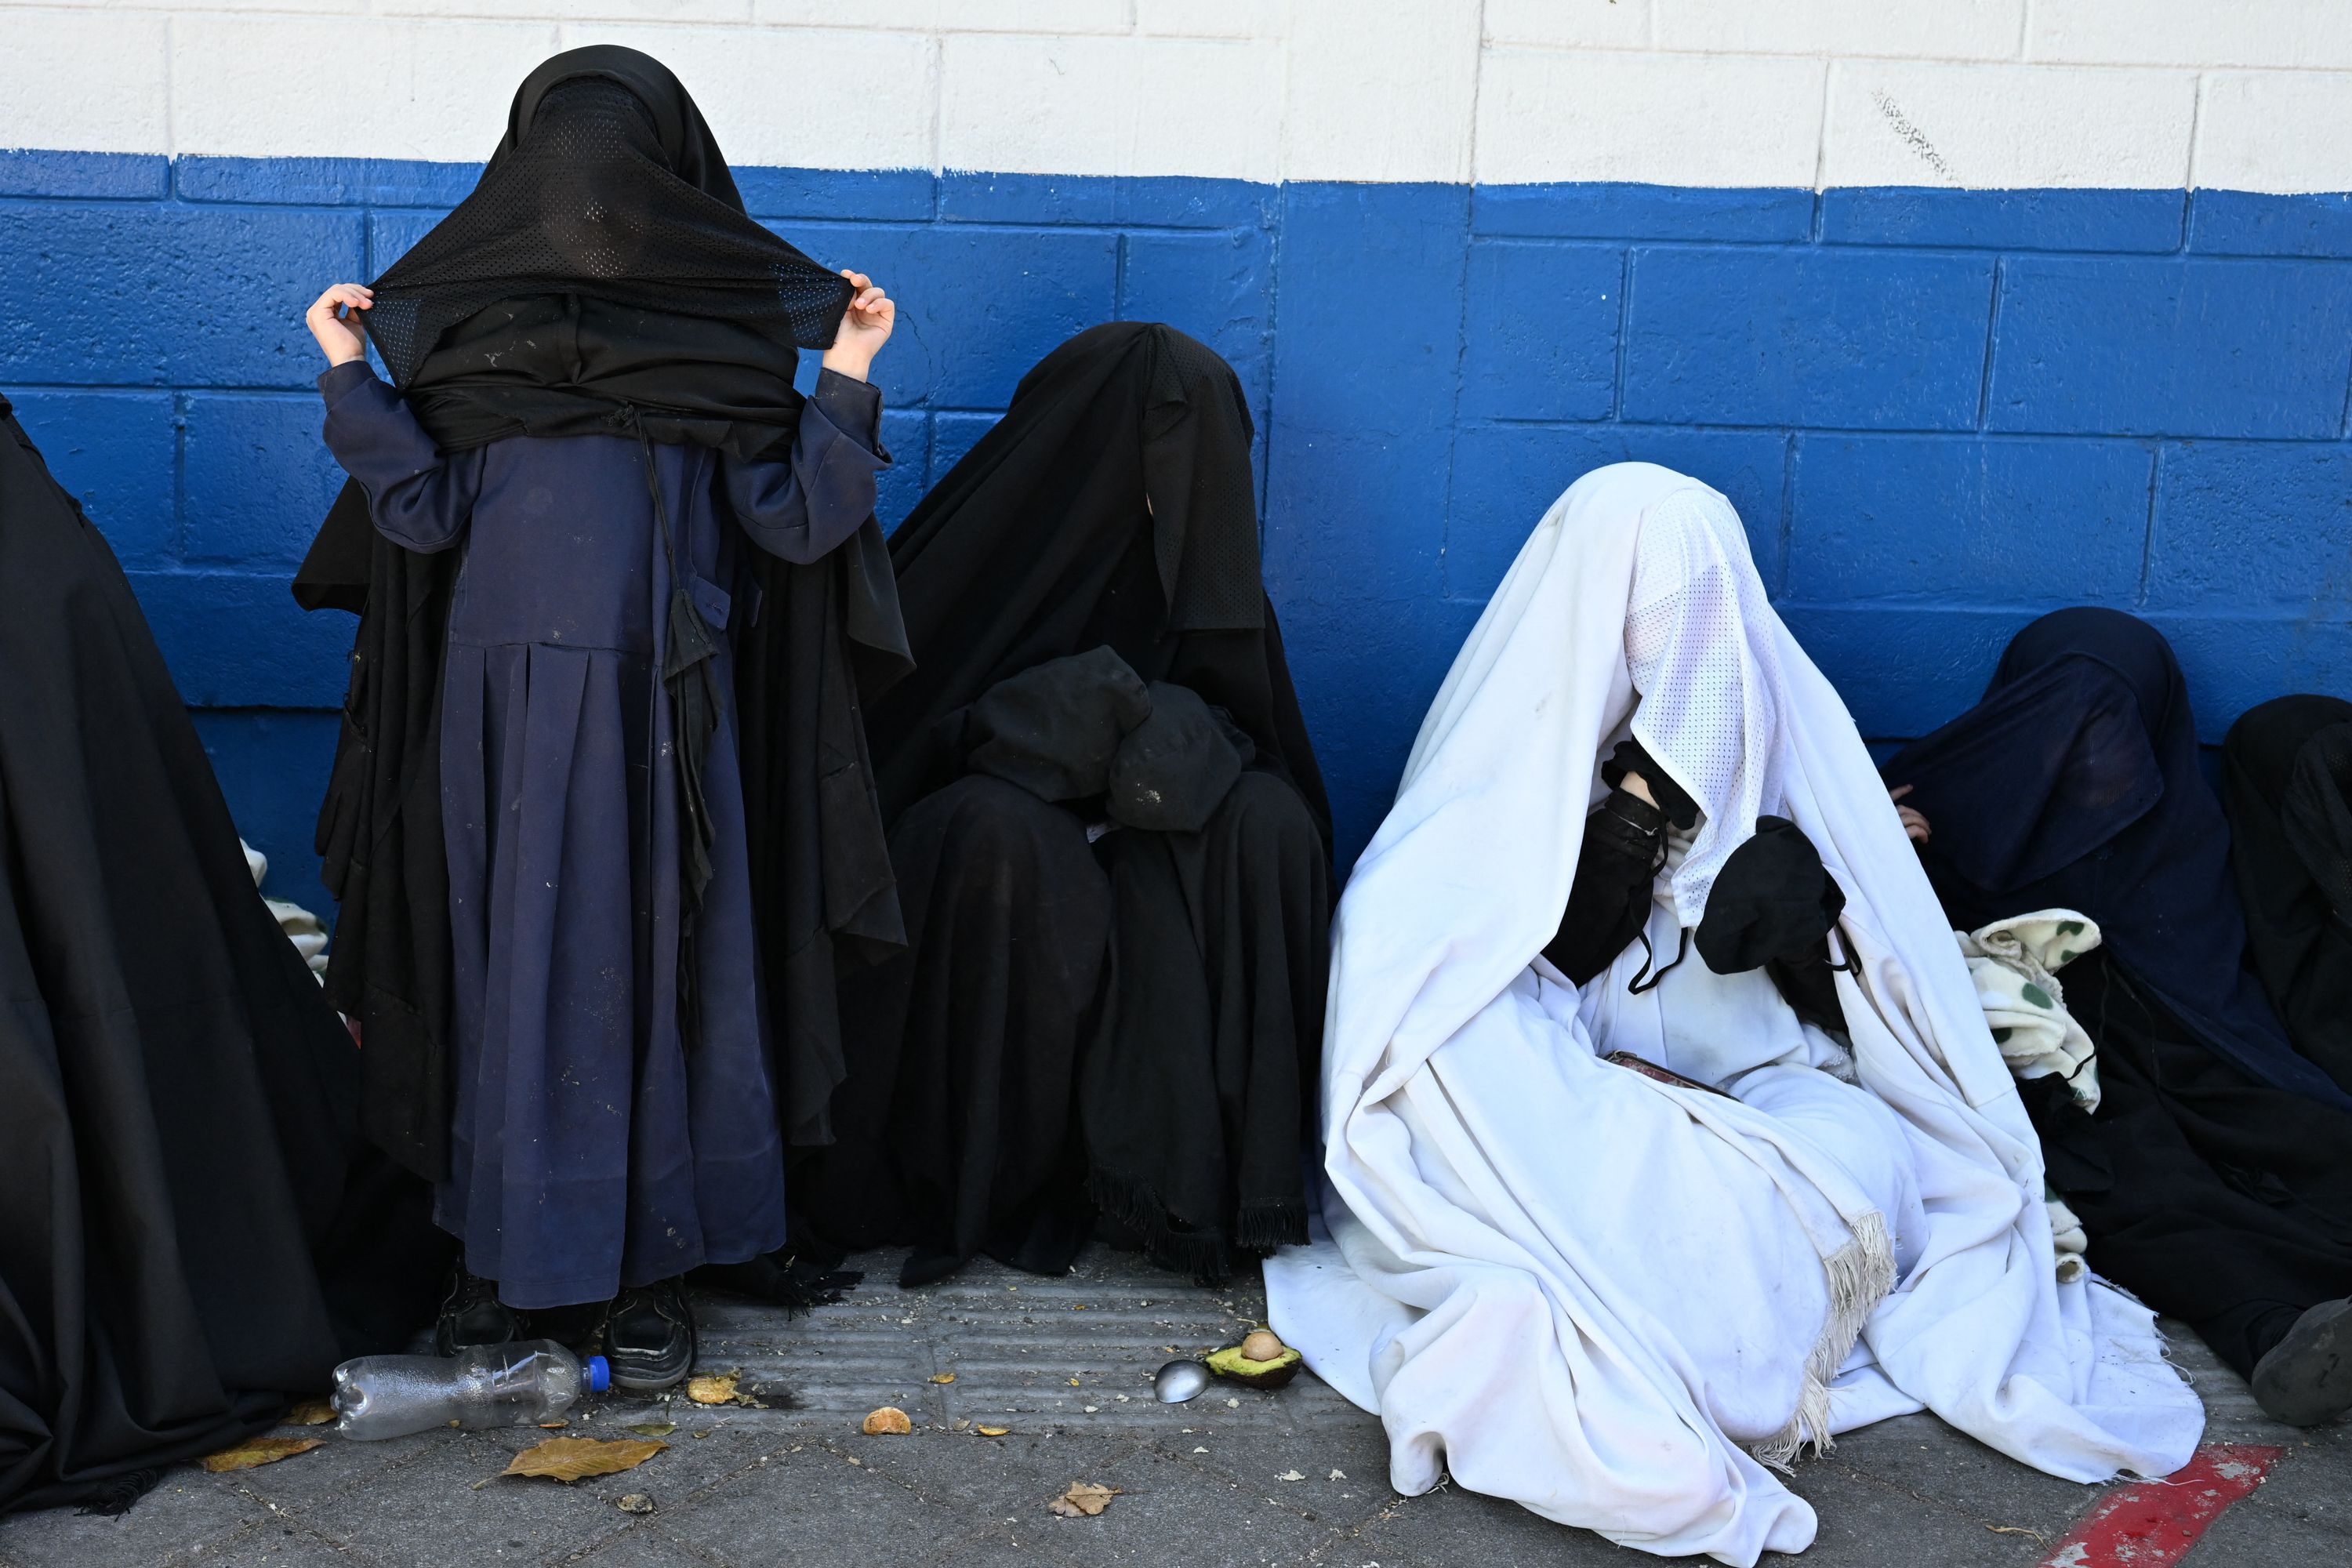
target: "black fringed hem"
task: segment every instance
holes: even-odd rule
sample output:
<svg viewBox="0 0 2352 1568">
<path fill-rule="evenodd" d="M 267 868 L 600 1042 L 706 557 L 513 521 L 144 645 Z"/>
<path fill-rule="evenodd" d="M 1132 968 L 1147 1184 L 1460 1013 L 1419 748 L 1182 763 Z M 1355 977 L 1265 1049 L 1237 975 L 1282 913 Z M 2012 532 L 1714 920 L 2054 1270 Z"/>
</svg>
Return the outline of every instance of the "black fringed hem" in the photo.
<svg viewBox="0 0 2352 1568">
<path fill-rule="evenodd" d="M 1146 1258 L 1155 1265 L 1189 1275 L 1203 1286 L 1222 1285 L 1232 1275 L 1237 1258 L 1265 1256 L 1281 1245 L 1305 1245 L 1308 1239 L 1306 1205 L 1303 1199 L 1258 1200 L 1241 1205 L 1232 1236 L 1221 1229 L 1177 1229 L 1152 1184 L 1094 1168 L 1088 1173 L 1087 1195 L 1105 1216 L 1136 1235 Z"/>
<path fill-rule="evenodd" d="M 164 1474 L 163 1467 L 149 1467 L 131 1470 L 93 1484 L 92 1489 L 81 1502 L 79 1512 L 84 1516 L 118 1517 L 129 1511 L 131 1507 L 160 1483 Z"/>
</svg>

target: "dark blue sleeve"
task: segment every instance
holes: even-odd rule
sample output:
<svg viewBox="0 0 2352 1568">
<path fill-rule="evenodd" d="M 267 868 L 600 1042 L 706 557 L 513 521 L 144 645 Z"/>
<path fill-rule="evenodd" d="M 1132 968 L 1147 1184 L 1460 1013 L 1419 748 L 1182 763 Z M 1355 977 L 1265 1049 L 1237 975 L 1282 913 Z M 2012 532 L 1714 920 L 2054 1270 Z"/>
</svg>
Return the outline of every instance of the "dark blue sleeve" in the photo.
<svg viewBox="0 0 2352 1568">
<path fill-rule="evenodd" d="M 330 368 L 318 381 L 327 409 L 323 438 L 339 463 L 367 492 L 375 526 L 388 538 L 408 549 L 428 553 L 447 548 L 457 541 L 471 515 L 481 470 L 481 448 L 443 457 L 398 395 L 376 376 L 364 359 Z"/>
<path fill-rule="evenodd" d="M 726 500 L 745 532 L 761 550 L 800 565 L 818 561 L 843 542 L 874 512 L 877 494 L 876 474 L 892 460 L 877 438 L 881 395 L 871 384 L 827 371 L 820 372 L 814 392 L 804 406 L 790 458 L 758 462 L 721 458 Z"/>
</svg>

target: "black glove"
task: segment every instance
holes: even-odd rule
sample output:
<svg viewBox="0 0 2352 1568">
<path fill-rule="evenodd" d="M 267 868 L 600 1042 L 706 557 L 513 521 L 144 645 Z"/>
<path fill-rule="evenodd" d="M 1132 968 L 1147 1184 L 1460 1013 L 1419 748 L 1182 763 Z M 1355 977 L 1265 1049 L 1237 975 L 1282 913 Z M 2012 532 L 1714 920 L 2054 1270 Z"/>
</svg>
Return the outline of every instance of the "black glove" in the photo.
<svg viewBox="0 0 2352 1568">
<path fill-rule="evenodd" d="M 1571 983 L 1580 986 L 1604 971 L 1643 929 L 1653 900 L 1655 874 L 1664 859 L 1665 813 L 1618 786 L 1587 819 L 1574 879 L 1559 929 L 1542 952 Z"/>
</svg>

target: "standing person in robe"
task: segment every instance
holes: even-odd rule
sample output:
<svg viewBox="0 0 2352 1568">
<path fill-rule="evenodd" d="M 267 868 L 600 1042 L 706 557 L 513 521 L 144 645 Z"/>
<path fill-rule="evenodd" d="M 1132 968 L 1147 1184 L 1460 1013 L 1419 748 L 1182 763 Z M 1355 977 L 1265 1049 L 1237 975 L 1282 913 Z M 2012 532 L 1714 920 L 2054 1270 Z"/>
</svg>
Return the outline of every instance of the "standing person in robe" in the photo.
<svg viewBox="0 0 2352 1568">
<path fill-rule="evenodd" d="M 901 1283 L 926 1283 L 982 1251 L 1035 1273 L 1063 1273 L 1102 1213 L 1110 1234 L 1165 1266 L 1220 1279 L 1247 1257 L 1307 1237 L 1300 1150 L 1323 1009 L 1329 847 L 1328 806 L 1260 574 L 1249 416 L 1237 377 L 1212 351 L 1167 326 L 1116 322 L 1070 339 L 1024 377 L 1003 420 L 931 490 L 890 542 L 917 671 L 870 709 L 871 732 L 908 925 L 908 951 L 846 988 L 853 1068 L 835 1103 L 837 1133 L 803 1199 L 820 1231 L 841 1245 L 910 1244 Z"/>
<path fill-rule="evenodd" d="M 2288 1039 L 2247 960 L 2247 930 L 2231 873 L 2231 828 L 2201 770 L 2186 679 L 2160 633 L 2123 612 L 2088 607 L 2059 611 L 2030 625 L 2008 647 L 1979 706 L 1891 758 L 1883 771 L 1927 828 L 1919 853 L 1954 926 L 1968 931 L 2027 910 L 2069 908 L 2098 922 L 2104 944 L 2062 968 L 2065 1006 L 2095 1044 L 2100 1101 L 2086 1113 L 2054 1077 L 2023 1085 L 2056 1190 L 2084 1225 L 2091 1265 L 2159 1310 L 2186 1320 L 2279 1420 L 2311 1426 L 2352 1406 L 2352 1097 Z M 2232 745 L 2231 778 L 2258 788 L 2273 715 L 2258 714 Z"/>
<path fill-rule="evenodd" d="M 209 1454 L 278 1424 L 294 1397 L 321 1391 L 344 1356 L 398 1349 L 429 1312 L 445 1257 L 425 1217 L 425 1191 L 358 1137 L 360 1053 L 257 891 L 208 760 L 114 555 L 0 398 L 0 1511 L 79 1502 L 104 1513 L 126 1509 L 173 1464 Z"/>
<path fill-rule="evenodd" d="M 2232 725 L 2223 748 L 2223 795 L 2230 826 L 2235 881 L 2244 908 L 2249 952 L 2284 1029 L 2299 1053 L 2320 1068 L 2340 1088 L 2352 1093 L 2352 702 L 2325 695 L 2283 697 L 2251 709 Z"/>
<path fill-rule="evenodd" d="M 529 76 L 478 189 L 373 285 L 331 288 L 308 318 L 325 353 L 326 442 L 352 479 L 296 584 L 305 603 L 362 608 L 344 731 L 320 829 L 328 880 L 344 908 L 331 994 L 362 1023 L 377 1135 L 436 1184 L 436 1217 L 465 1247 L 438 1332 L 442 1350 L 516 1338 L 519 1312 L 610 1303 L 601 1332 L 618 1384 L 660 1389 L 686 1375 L 696 1340 L 679 1278 L 701 1265 L 747 1265 L 783 1246 L 786 1150 L 821 1141 L 841 1055 L 835 1020 L 833 942 L 895 942 L 898 921 L 858 721 L 856 679 L 904 668 L 904 649 L 873 520 L 880 396 L 864 376 L 894 324 L 894 305 L 861 274 L 827 272 L 749 219 L 710 131 L 674 76 L 636 51 L 600 47 L 557 55 Z M 795 346 L 825 348 L 813 396 L 794 393 Z M 387 385 L 363 359 L 362 324 L 391 374 Z"/>
<path fill-rule="evenodd" d="M 2010 1457 L 2075 1481 L 2169 1473 L 2191 1456 L 2203 1422 L 2196 1396 L 2164 1362 L 2150 1312 L 2104 1286 L 2058 1283 L 2038 1147 L 1944 919 L 1845 709 L 1769 606 L 1730 503 L 1696 480 L 1638 462 L 1598 469 L 1574 484 L 1537 527 L 1462 650 L 1420 732 L 1392 810 L 1360 861 L 1337 913 L 1324 1088 L 1326 1238 L 1266 1264 L 1272 1324 L 1329 1384 L 1383 1420 L 1396 1489 L 1418 1495 L 1444 1477 L 1641 1550 L 1745 1564 L 1812 1542 L 1816 1516 L 1780 1479 L 1802 1444 L 1922 1406 Z"/>
</svg>

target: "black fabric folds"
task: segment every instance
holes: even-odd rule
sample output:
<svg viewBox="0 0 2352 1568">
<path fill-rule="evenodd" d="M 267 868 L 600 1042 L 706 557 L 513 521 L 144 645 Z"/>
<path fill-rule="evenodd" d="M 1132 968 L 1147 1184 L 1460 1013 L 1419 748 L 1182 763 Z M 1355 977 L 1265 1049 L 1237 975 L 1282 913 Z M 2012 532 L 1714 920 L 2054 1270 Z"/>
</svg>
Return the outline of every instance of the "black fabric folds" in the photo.
<svg viewBox="0 0 2352 1568">
<path fill-rule="evenodd" d="M 1702 958 L 1717 974 L 1741 973 L 1808 953 L 1822 942 L 1844 907 L 1844 893 L 1826 869 L 1811 840 L 1790 819 L 1769 815 L 1758 816 L 1756 833 L 1734 850 L 1718 874 L 1694 941 Z"/>
<path fill-rule="evenodd" d="M 2277 699 L 2249 710 L 2233 724 L 2224 747 L 2223 797 L 2229 816 L 2237 887 L 2245 909 L 2249 949 L 2270 997 L 2297 1050 L 2352 1092 L 2352 702 L 2320 695 Z"/>
<path fill-rule="evenodd" d="M 2246 962 L 2246 930 L 2231 879 L 2228 823 L 2202 773 L 2186 682 L 2168 644 L 2152 627 L 2121 612 L 2086 607 L 2053 612 L 2024 628 L 2003 654 L 1983 700 L 1967 714 L 1904 749 L 1881 770 L 1890 784 L 1915 786 L 1906 804 L 1921 810 L 1934 828 L 1921 857 L 1957 927 L 1969 929 L 2035 909 L 2066 906 L 2093 915 L 2115 962 L 2223 1059 L 2258 1081 L 2352 1111 L 2352 1097 L 2292 1047 Z"/>
<path fill-rule="evenodd" d="M 1003 419 L 937 485 L 890 542 L 917 671 L 870 709 L 876 759 L 908 917 L 909 950 L 845 993 L 860 1055 L 836 1104 L 841 1136 L 799 1198 L 828 1237 L 844 1245 L 913 1244 L 902 1280 L 919 1284 L 983 1250 L 1024 1268 L 1058 1272 L 1087 1234 L 1089 1197 L 1118 1235 L 1168 1266 L 1215 1279 L 1247 1255 L 1306 1237 L 1300 1147 L 1316 1076 L 1328 959 L 1329 812 L 1259 573 L 1248 416 L 1237 379 L 1214 353 L 1168 327 L 1117 322 L 1066 342 L 1024 376 Z M 1036 712 L 1035 671 L 1102 669 L 1108 654 L 1150 687 L 1152 718 L 1129 721 L 1131 700 L 1079 723 L 1033 721 L 1030 732 L 1123 738 L 1108 774 L 1066 764 L 1035 793 L 993 764 L 973 772 L 973 736 L 1003 737 L 1008 706 Z M 1197 831 L 1154 831 L 1118 823 L 1120 813 L 1166 822 L 1204 817 Z M 1048 803 L 1084 784 L 1104 793 Z"/>
<path fill-rule="evenodd" d="M 375 284 L 376 307 L 362 318 L 420 422 L 446 452 L 515 436 L 612 435 L 706 445 L 751 458 L 789 452 L 799 420 L 794 344 L 827 342 L 849 296 L 847 286 L 751 222 L 698 110 L 667 69 L 636 51 L 603 46 L 554 56 L 518 91 L 508 133 L 477 192 Z M 803 1150 L 830 1142 L 830 1097 L 845 1072 L 835 973 L 836 956 L 877 956 L 904 939 L 859 702 L 903 676 L 910 665 L 884 539 L 870 519 L 848 543 L 810 566 L 746 551 L 755 616 L 735 617 L 736 690 L 751 877 L 788 1146 Z M 336 763 L 318 828 L 327 885 L 342 906 L 331 997 L 362 1023 L 368 1047 L 367 1126 L 404 1165 L 431 1179 L 446 1172 L 450 1101 L 450 939 L 439 798 L 439 706 L 454 553 L 414 554 L 380 536 L 353 482 L 336 501 L 294 581 L 299 604 L 360 615 Z M 713 714 L 694 701 L 710 628 L 698 615 L 674 615 L 664 666 L 680 730 L 676 754 L 688 800 Z M 697 845 L 681 851 L 691 879 Z"/>
<path fill-rule="evenodd" d="M 163 1466 L 205 1454 L 276 1423 L 293 1394 L 321 1390 L 341 1355 L 394 1349 L 429 1311 L 446 1244 L 429 1226 L 423 1185 L 397 1173 L 357 1137 L 362 1058 L 257 895 L 211 768 L 121 568 L 0 400 L 0 1508 L 127 1503 Z"/>
</svg>

